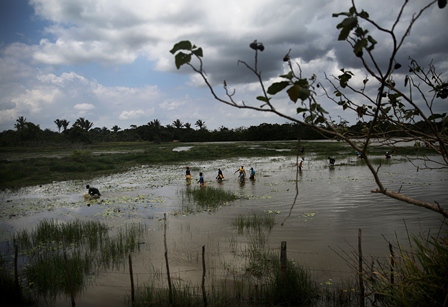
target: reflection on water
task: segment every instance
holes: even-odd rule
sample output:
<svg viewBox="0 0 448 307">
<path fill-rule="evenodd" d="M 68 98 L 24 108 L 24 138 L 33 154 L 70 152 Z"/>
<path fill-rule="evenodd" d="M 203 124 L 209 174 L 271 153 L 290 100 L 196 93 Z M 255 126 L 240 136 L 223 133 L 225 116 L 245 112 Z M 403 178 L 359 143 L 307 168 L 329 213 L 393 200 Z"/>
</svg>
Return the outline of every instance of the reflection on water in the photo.
<svg viewBox="0 0 448 307">
<path fill-rule="evenodd" d="M 205 244 L 207 253 L 207 270 L 226 277 L 223 266 L 230 263 L 237 265 L 234 251 L 237 244 L 246 245 L 247 238 L 239 236 L 232 226 L 233 219 L 239 215 L 265 211 L 277 212 L 276 224 L 268 237 L 270 248 L 279 249 L 281 241 L 287 241 L 288 257 L 311 268 L 319 281 L 344 277 L 352 274 L 345 260 L 335 254 L 342 250 L 350 254 L 356 248 L 358 229 L 362 229 L 364 254 L 376 257 L 386 257 L 388 240 L 395 241 L 395 237 L 407 242 L 406 228 L 411 233 L 431 231 L 435 233 L 441 225 L 441 218 L 437 213 L 369 192 L 377 187 L 367 168 L 359 161 L 349 158 L 332 168 L 327 167 L 326 161 L 305 160 L 298 182 L 299 194 L 291 215 L 282 227 L 281 224 L 290 210 L 295 194 L 295 157 L 277 157 L 228 160 L 205 161 L 189 164 L 195 171 L 190 188 L 194 188 L 199 172 L 203 172 L 208 186 L 217 187 L 231 191 L 240 197 L 237 201 L 214 212 L 203 212 L 184 216 L 178 213 L 182 202 L 179 192 L 186 188 L 183 165 L 172 165 L 136 168 L 128 173 L 99 178 L 89 183 L 99 188 L 103 196 L 100 201 L 88 205 L 82 200 L 86 182 L 72 181 L 22 189 L 16 192 L 5 191 L 0 194 L 1 206 L 0 212 L 2 237 L 6 237 L 13 231 L 35 225 L 42 218 L 70 219 L 77 218 L 90 218 L 103 220 L 114 226 L 129 222 L 143 222 L 149 231 L 146 240 L 147 249 L 136 256 L 134 272 L 140 284 L 154 278 L 154 272 L 164 273 L 163 226 L 160 221 L 164 213 L 168 213 L 168 243 L 171 271 L 174 276 L 193 283 L 199 282 L 202 274 L 201 247 Z M 409 162 L 391 162 L 381 166 L 380 176 L 389 189 L 400 190 L 406 195 L 430 202 L 436 201 L 443 206 L 447 206 L 448 194 L 446 190 L 448 174 L 442 171 L 418 172 Z M 129 293 L 129 276 L 125 271 L 102 275 L 80 301 L 80 305 L 95 306 L 99 300 L 110 306 L 120 306 L 124 295 Z M 242 164 L 248 169 L 253 166 L 257 173 L 257 179 L 240 184 L 234 172 Z M 216 171 L 218 167 L 224 171 L 225 180 L 221 183 L 215 182 Z"/>
</svg>

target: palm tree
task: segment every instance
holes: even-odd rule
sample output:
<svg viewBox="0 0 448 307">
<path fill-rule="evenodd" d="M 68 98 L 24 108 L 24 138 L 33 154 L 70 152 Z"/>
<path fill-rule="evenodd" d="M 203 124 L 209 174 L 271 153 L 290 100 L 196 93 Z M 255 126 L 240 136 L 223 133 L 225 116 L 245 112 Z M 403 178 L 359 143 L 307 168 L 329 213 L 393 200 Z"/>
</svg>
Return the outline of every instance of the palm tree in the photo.
<svg viewBox="0 0 448 307">
<path fill-rule="evenodd" d="M 56 124 L 58 128 L 58 129 L 59 134 L 62 127 L 62 121 L 59 119 L 57 119 L 53 122 Z"/>
<path fill-rule="evenodd" d="M 186 123 L 185 122 L 184 127 L 189 130 L 190 128 L 191 130 L 191 124 L 190 123 Z"/>
<path fill-rule="evenodd" d="M 73 126 L 78 127 L 84 130 L 88 131 L 93 126 L 93 122 L 91 122 L 82 117 L 81 117 L 77 119 L 73 125 Z"/>
<path fill-rule="evenodd" d="M 66 131 L 69 125 L 70 121 L 65 120 L 67 119 L 62 119 L 61 122 L 62 128 L 63 126 L 63 131 Z"/>
<path fill-rule="evenodd" d="M 115 124 L 112 128 L 112 130 L 115 134 L 116 133 L 120 130 L 122 129 L 116 125 Z"/>
<path fill-rule="evenodd" d="M 157 130 L 159 130 L 161 126 L 161 124 L 160 120 L 156 119 L 155 119 L 147 124 L 149 125 L 149 126 L 156 129 Z"/>
<path fill-rule="evenodd" d="M 196 126 L 200 129 L 206 129 L 205 122 L 206 121 L 201 121 L 203 120 L 199 119 L 195 122 L 195 126 Z"/>
<path fill-rule="evenodd" d="M 183 127 L 183 123 L 178 119 L 174 120 L 176 121 L 173 121 L 172 125 L 177 129 L 179 129 Z"/>
<path fill-rule="evenodd" d="M 17 130 L 17 131 L 21 131 L 24 130 L 25 127 L 27 122 L 26 118 L 25 118 L 22 116 L 21 116 L 17 119 L 16 120 L 16 124 L 14 125 Z"/>
</svg>

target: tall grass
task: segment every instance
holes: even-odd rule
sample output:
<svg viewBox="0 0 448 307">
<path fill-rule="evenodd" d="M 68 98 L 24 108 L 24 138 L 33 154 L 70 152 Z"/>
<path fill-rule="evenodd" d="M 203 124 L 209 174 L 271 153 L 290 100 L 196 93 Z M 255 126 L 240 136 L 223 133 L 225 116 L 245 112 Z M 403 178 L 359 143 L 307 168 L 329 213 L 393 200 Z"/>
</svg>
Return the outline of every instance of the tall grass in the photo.
<svg viewBox="0 0 448 307">
<path fill-rule="evenodd" d="M 90 281 L 89 276 L 96 274 L 101 270 L 117 269 L 125 265 L 127 256 L 132 252 L 137 251 L 145 228 L 140 224 L 131 224 L 119 228 L 113 233 L 106 224 L 94 221 L 82 221 L 76 220 L 64 223 L 53 220 L 43 220 L 31 231 L 22 230 L 14 236 L 12 243 L 19 248 L 22 255 L 20 259 L 22 279 L 26 282 L 21 285 L 35 295 L 37 301 L 41 299 L 47 302 L 54 301 L 58 296 L 77 297 L 85 290 Z"/>
<path fill-rule="evenodd" d="M 410 236 L 411 247 L 407 250 L 398 242 L 394 249 L 395 251 L 392 257 L 391 262 L 379 264 L 377 271 L 373 278 L 367 281 L 375 296 L 382 304 L 389 306 L 406 306 L 412 303 L 413 306 L 447 306 L 448 302 L 448 235 L 445 222 L 445 233 L 434 237 Z"/>
<path fill-rule="evenodd" d="M 197 187 L 193 188 L 189 188 L 181 191 L 182 205 L 182 210 L 190 212 L 194 212 L 197 211 L 190 207 L 193 204 L 197 206 L 196 209 L 200 210 L 215 210 L 221 206 L 226 204 L 237 199 L 236 195 L 226 190 L 212 187 Z"/>
<path fill-rule="evenodd" d="M 233 226 L 237 228 L 239 234 L 241 234 L 245 231 L 251 231 L 251 230 L 259 232 L 262 230 L 266 230 L 270 232 L 275 224 L 275 216 L 272 214 L 267 212 L 257 213 L 253 212 L 251 216 L 238 215 L 233 222 Z"/>
</svg>

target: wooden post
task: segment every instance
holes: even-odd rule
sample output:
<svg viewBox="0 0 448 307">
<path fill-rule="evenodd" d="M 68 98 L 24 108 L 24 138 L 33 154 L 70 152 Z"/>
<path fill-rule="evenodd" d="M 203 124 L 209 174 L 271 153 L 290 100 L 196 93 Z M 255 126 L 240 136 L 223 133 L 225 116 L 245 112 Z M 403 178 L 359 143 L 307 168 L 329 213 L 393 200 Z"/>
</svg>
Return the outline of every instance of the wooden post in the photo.
<svg viewBox="0 0 448 307">
<path fill-rule="evenodd" d="M 167 272 L 167 276 L 169 291 L 169 297 L 170 305 L 174 305 L 173 304 L 172 285 L 171 284 L 170 272 L 168 259 L 168 255 L 167 242 L 166 238 L 167 226 L 166 213 L 164 213 L 164 243 L 165 251 L 164 255 L 165 255 L 166 268 Z"/>
<path fill-rule="evenodd" d="M 133 270 L 131 254 L 129 254 L 129 269 L 131 285 L 131 302 L 134 303 L 135 301 L 134 281 L 133 278 Z"/>
<path fill-rule="evenodd" d="M 204 306 L 208 306 L 207 299 L 205 285 L 206 270 L 205 259 L 205 245 L 203 245 L 202 248 L 202 266 L 203 270 L 202 279 L 202 283 L 201 288 L 202 286 L 203 302 Z"/>
<path fill-rule="evenodd" d="M 280 256 L 281 270 L 281 274 L 283 281 L 286 277 L 287 263 L 286 242 L 286 241 L 282 241 L 281 244 L 281 252 Z"/>
<path fill-rule="evenodd" d="M 358 267 L 359 273 L 358 271 L 359 277 L 360 297 L 360 307 L 364 307 L 365 306 L 364 297 L 365 294 L 363 280 L 363 267 L 362 263 L 363 259 L 362 255 L 361 236 L 361 229 L 359 229 L 358 232 L 358 263 L 359 269 Z"/>
</svg>

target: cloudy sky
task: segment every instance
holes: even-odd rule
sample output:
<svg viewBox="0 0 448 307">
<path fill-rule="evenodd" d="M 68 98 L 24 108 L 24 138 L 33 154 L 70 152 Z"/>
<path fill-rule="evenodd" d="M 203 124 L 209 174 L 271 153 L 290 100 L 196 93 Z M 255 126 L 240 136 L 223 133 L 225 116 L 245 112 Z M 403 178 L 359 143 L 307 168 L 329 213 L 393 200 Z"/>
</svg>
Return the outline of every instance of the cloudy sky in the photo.
<svg viewBox="0 0 448 307">
<path fill-rule="evenodd" d="M 357 69 L 359 65 L 345 42 L 337 42 L 336 26 L 342 19 L 332 18 L 332 13 L 349 11 L 351 0 L 198 0 L 194 1 L 180 0 L 163 1 L 137 0 L 2 0 L 0 6 L 0 131 L 12 129 L 17 118 L 21 116 L 45 129 L 57 130 L 54 119 L 66 119 L 72 123 L 81 116 L 94 123 L 94 127 L 112 128 L 115 124 L 124 129 L 158 119 L 165 126 L 177 119 L 193 125 L 199 119 L 204 120 L 208 129 L 247 127 L 264 123 L 281 123 L 286 122 L 274 115 L 232 108 L 214 100 L 199 78 L 185 67 L 177 71 L 170 50 L 177 41 L 188 39 L 204 49 L 205 70 L 219 93 L 222 93 L 222 83 L 225 79 L 231 88 L 236 88 L 235 100 L 249 102 L 261 93 L 254 76 L 236 61 L 243 60 L 252 65 L 255 53 L 248 46 L 255 39 L 264 43 L 265 51 L 259 55 L 259 67 L 267 84 L 286 69 L 282 57 L 291 49 L 291 57 L 301 65 L 305 76 L 336 74 L 341 67 Z M 422 15 L 399 56 L 406 66 L 409 55 L 425 63 L 435 59 L 446 70 L 448 66 L 447 49 L 448 9 L 441 10 L 434 6 Z M 386 27 L 390 26 L 404 0 L 358 0 L 358 7 L 370 13 L 371 18 Z M 416 8 L 427 4 L 431 0 L 410 0 L 409 9 L 404 12 L 403 23 L 396 28 L 401 31 Z M 294 105 L 285 98 L 276 102 L 279 109 L 286 112 L 294 112 Z M 386 45 L 375 51 L 387 58 L 389 50 Z M 328 105 L 334 117 L 343 113 L 336 107 Z"/>
</svg>

